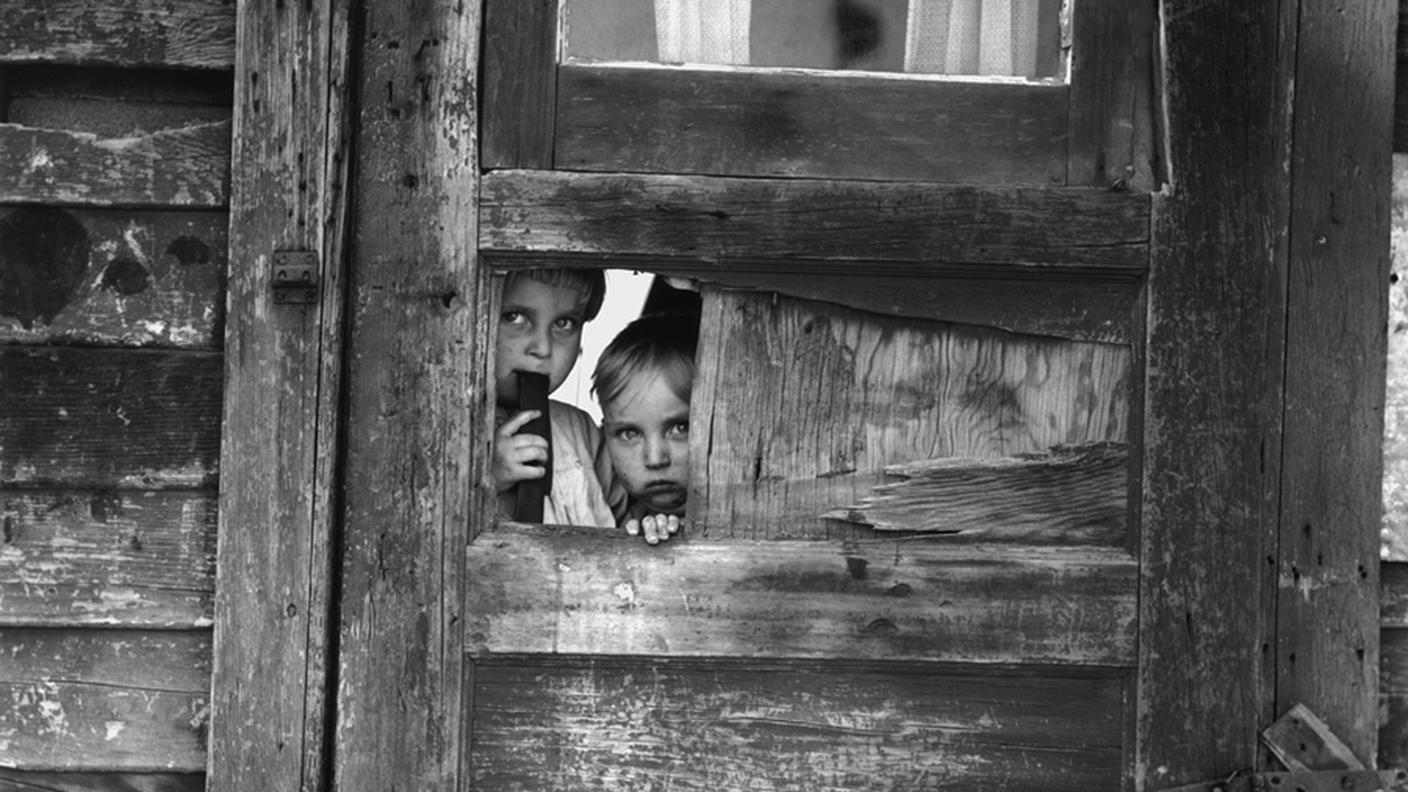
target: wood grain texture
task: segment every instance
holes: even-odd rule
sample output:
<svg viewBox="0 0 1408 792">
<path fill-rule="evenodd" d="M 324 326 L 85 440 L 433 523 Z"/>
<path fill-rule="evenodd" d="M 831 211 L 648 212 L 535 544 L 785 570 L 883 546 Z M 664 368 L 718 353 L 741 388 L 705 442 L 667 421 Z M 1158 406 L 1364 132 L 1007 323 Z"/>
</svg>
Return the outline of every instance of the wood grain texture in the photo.
<svg viewBox="0 0 1408 792">
<path fill-rule="evenodd" d="M 200 772 L 182 773 L 146 773 L 58 772 L 22 771 L 0 768 L 0 787 L 13 792 L 205 792 L 205 774 Z"/>
<path fill-rule="evenodd" d="M 1154 82 L 1160 77 L 1155 73 L 1153 47 L 1157 37 L 1154 23 L 1157 3 L 1096 0 L 1071 5 L 1070 92 L 1068 185 L 1100 186 L 1141 191 L 1157 190 L 1162 180 L 1154 144 Z"/>
<path fill-rule="evenodd" d="M 816 181 L 502 171 L 486 174 L 483 187 L 481 247 L 488 252 L 570 255 L 608 260 L 619 267 L 641 259 L 652 262 L 687 261 L 695 268 L 727 269 L 766 264 L 761 269 L 777 272 L 892 275 L 941 270 L 940 264 L 974 265 L 989 271 L 994 263 L 1138 274 L 1147 268 L 1149 196 L 1090 189 L 1052 190 L 1020 188 Z"/>
<path fill-rule="evenodd" d="M 233 122 L 229 310 L 225 347 L 226 381 L 223 421 L 220 552 L 217 564 L 215 651 L 208 787 L 212 792 L 242 792 L 253 789 L 321 789 L 330 786 L 330 680 L 335 544 L 334 472 L 337 465 L 344 321 L 347 190 L 352 120 L 349 108 L 350 4 L 323 0 L 295 3 L 239 3 Z M 274 253 L 280 251 L 311 251 L 318 266 L 319 301 L 309 305 L 274 304 L 270 286 Z"/>
<path fill-rule="evenodd" d="M 114 0 L 97 4 L 78 0 L 11 0 L 6 9 L 6 24 L 0 28 L 0 62 L 45 62 L 124 67 L 159 66 L 187 68 L 229 69 L 233 62 L 235 39 L 235 15 L 233 5 L 225 0 Z"/>
<path fill-rule="evenodd" d="M 476 790 L 544 789 L 665 789 L 727 792 L 763 789 L 794 792 L 834 792 L 858 790 L 1118 790 L 1125 682 L 1118 675 L 1082 677 L 920 670 L 886 672 L 882 667 L 708 667 L 648 662 L 543 666 L 527 658 L 511 664 L 479 666 L 474 677 L 476 760 L 470 780 Z"/>
<path fill-rule="evenodd" d="M 1395 5 L 1388 2 L 1350 5 L 1343 11 L 1302 1 L 1291 40 L 1296 51 L 1291 159 L 1285 413 L 1278 568 L 1277 701 L 1307 705 L 1360 757 L 1376 755 L 1379 600 L 1378 564 L 1381 524 L 1387 308 L 1388 304 L 1393 76 Z"/>
<path fill-rule="evenodd" d="M 564 64 L 559 67 L 554 164 L 562 169 L 778 177 L 859 178 L 873 180 L 1056 185 L 1065 184 L 1068 88 L 1063 85 L 1025 84 L 1001 85 L 796 72 L 703 70 Z"/>
<path fill-rule="evenodd" d="M 0 349 L 0 459 L 0 484 L 140 488 L 203 488 L 215 485 L 220 444 L 221 359 L 217 354 L 117 349 L 12 346 Z"/>
<path fill-rule="evenodd" d="M 955 541 L 1018 542 L 1034 544 L 1124 546 L 1127 541 L 1129 470 L 1128 448 L 1121 444 L 1107 443 L 1057 447 L 1048 452 L 996 459 L 940 458 L 886 466 L 885 483 L 875 487 L 860 502 L 828 513 L 824 517 L 868 525 L 880 531 L 914 531 L 938 534 Z"/>
<path fill-rule="evenodd" d="M 486 169 L 511 168 L 552 169 L 557 91 L 558 21 L 558 0 L 488 0 L 483 5 L 484 31 L 481 166 Z"/>
<path fill-rule="evenodd" d="M 1396 31 L 1396 56 L 1394 82 L 1395 88 L 1394 113 L 1393 150 L 1397 153 L 1408 153 L 1408 0 L 1398 0 L 1398 11 Z"/>
<path fill-rule="evenodd" d="M 1169 186 L 1154 202 L 1144 409 L 1139 690 L 1134 788 L 1160 789 L 1207 781 L 1260 765 L 1257 731 L 1274 719 L 1275 493 L 1279 467 L 1285 284 L 1284 150 L 1273 144 L 1283 140 L 1288 78 L 1277 65 L 1280 19 L 1274 6 L 1212 1 L 1162 17 Z"/>
<path fill-rule="evenodd" d="M 0 124 L 0 170 L 15 176 L 0 183 L 0 203 L 31 203 L 96 206 L 224 208 L 228 200 L 230 123 L 221 121 L 120 138 L 99 138 L 92 134 Z"/>
<path fill-rule="evenodd" d="M 3 542 L 0 546 L 0 626 L 115 625 L 160 628 L 208 627 L 212 624 L 216 541 L 216 500 L 213 492 L 174 492 L 94 490 L 0 490 L 3 513 Z"/>
<path fill-rule="evenodd" d="M 0 644 L 6 646 L 0 676 L 0 740 L 7 767 L 32 770 L 170 771 L 195 772 L 204 769 L 205 755 L 203 740 L 209 690 L 210 632 L 206 631 L 14 630 L 0 630 Z"/>
<path fill-rule="evenodd" d="M 1408 766 L 1408 630 L 1386 626 L 1380 632 L 1380 655 L 1378 721 L 1379 728 L 1377 757 L 1378 767 Z"/>
<path fill-rule="evenodd" d="M 889 319 L 825 304 L 736 292 L 706 290 L 691 408 L 693 445 L 708 464 L 692 466 L 689 518 L 713 536 L 829 536 L 823 513 L 852 504 L 883 480 L 886 466 L 947 457 L 994 458 L 1044 451 L 1056 445 L 1128 439 L 1130 356 L 1128 348 L 1022 337 L 961 326 Z"/>
<path fill-rule="evenodd" d="M 382 792 L 391 788 L 446 792 L 459 789 L 460 759 L 469 744 L 463 699 L 464 547 L 488 508 L 476 486 L 487 477 L 480 458 L 489 449 L 487 404 L 480 343 L 489 337 L 476 255 L 479 176 L 476 103 L 480 5 L 375 0 L 363 4 L 357 26 L 359 159 L 355 170 L 348 349 L 345 488 L 341 525 L 343 536 L 335 770 L 338 788 L 347 792 Z"/>
<path fill-rule="evenodd" d="M 1353 753 L 1314 712 L 1303 704 L 1297 702 L 1272 724 L 1262 731 L 1262 741 L 1289 771 L 1348 769 L 1365 769 L 1365 765 Z"/>
<path fill-rule="evenodd" d="M 31 206 L 0 208 L 0 342 L 165 347 L 215 350 L 223 343 L 224 289 L 228 242 L 228 218 L 223 212 L 137 211 L 110 209 L 70 209 Z"/>
<path fill-rule="evenodd" d="M 1070 665 L 1132 665 L 1137 564 L 1123 549 L 958 545 L 930 539 L 855 542 L 672 541 L 667 547 L 653 548 L 623 536 L 579 535 L 525 527 L 485 533 L 470 545 L 469 652 L 484 655 L 515 653 L 836 658 Z"/>
</svg>

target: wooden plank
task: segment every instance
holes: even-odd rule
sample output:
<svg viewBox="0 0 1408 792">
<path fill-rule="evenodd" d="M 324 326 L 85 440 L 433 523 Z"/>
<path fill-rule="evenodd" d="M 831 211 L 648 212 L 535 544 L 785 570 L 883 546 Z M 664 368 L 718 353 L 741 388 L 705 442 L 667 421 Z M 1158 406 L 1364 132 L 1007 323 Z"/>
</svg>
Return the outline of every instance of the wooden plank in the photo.
<svg viewBox="0 0 1408 792">
<path fill-rule="evenodd" d="M 1131 3 L 1124 0 L 1094 0 L 1071 5 L 1073 40 L 1070 50 L 1070 116 L 1068 184 L 1148 191 L 1158 188 L 1163 179 L 1157 168 L 1153 137 L 1154 125 L 1153 85 L 1159 76 L 1155 71 L 1152 50 L 1156 37 L 1154 18 L 1157 6 L 1151 3 Z"/>
<path fill-rule="evenodd" d="M 936 275 L 909 276 L 870 274 L 858 278 L 851 274 L 815 271 L 790 277 L 773 273 L 730 269 L 701 272 L 662 266 L 657 271 L 670 272 L 735 289 L 744 288 L 827 302 L 880 314 L 991 327 L 1016 333 L 1052 336 L 1077 341 L 1129 344 L 1137 337 L 1132 320 L 1141 285 L 1134 281 L 1085 278 L 1043 277 L 1027 272 L 1008 277 Z"/>
<path fill-rule="evenodd" d="M 1398 0 L 1396 44 L 1394 119 L 1393 150 L 1399 153 L 1408 152 L 1408 0 Z"/>
<path fill-rule="evenodd" d="M 562 169 L 778 177 L 858 178 L 876 180 L 1052 185 L 1065 184 L 1068 87 L 1054 84 L 991 84 L 772 70 L 741 71 L 564 64 L 559 67 L 554 166 Z"/>
<path fill-rule="evenodd" d="M 0 630 L 0 643 L 6 647 L 0 671 L 0 698 L 9 703 L 0 709 L 0 740 L 7 767 L 31 770 L 99 770 L 199 772 L 205 766 L 204 729 L 208 715 L 210 632 L 153 632 L 94 630 L 5 630 Z"/>
<path fill-rule="evenodd" d="M 486 0 L 483 12 L 485 21 L 481 165 L 485 169 L 508 168 L 550 169 L 553 165 L 554 117 L 557 96 L 558 0 Z"/>
<path fill-rule="evenodd" d="M 0 28 L 0 62 L 45 62 L 124 67 L 158 66 L 188 68 L 229 69 L 233 62 L 235 38 L 235 11 L 226 0 L 164 0 L 159 4 L 144 0 L 114 0 L 96 4 L 79 0 L 11 0 L 7 7 L 6 24 Z"/>
<path fill-rule="evenodd" d="M 219 354 L 116 349 L 10 346 L 0 350 L 0 447 L 0 485 L 168 488 L 208 487 L 215 484 L 220 443 L 221 360 Z"/>
<path fill-rule="evenodd" d="M 203 773 L 80 773 L 19 771 L 0 768 L 0 784 L 17 792 L 205 792 L 205 777 Z"/>
<path fill-rule="evenodd" d="M 1386 343 L 1392 162 L 1391 153 L 1395 5 L 1388 3 L 1355 4 L 1344 13 L 1306 1 L 1295 17 L 1295 111 L 1291 154 L 1285 417 L 1278 568 L 1277 701 L 1304 703 L 1359 757 L 1376 755 L 1379 598 L 1378 567 L 1381 523 Z"/>
<path fill-rule="evenodd" d="M 1353 753 L 1314 712 L 1301 703 L 1296 703 L 1272 724 L 1261 732 L 1263 742 L 1286 768 L 1293 771 L 1347 769 L 1365 769 L 1364 765 Z"/>
<path fill-rule="evenodd" d="M 352 130 L 350 95 L 351 4 L 326 0 L 294 3 L 238 3 L 236 9 L 240 33 L 235 54 L 235 93 L 231 161 L 229 317 L 226 336 L 219 550 L 215 610 L 217 642 L 212 681 L 214 718 L 209 737 L 208 789 L 212 792 L 242 792 L 254 789 L 309 790 L 331 788 L 330 704 L 336 538 L 334 480 L 338 461 L 348 204 Z M 274 304 L 271 286 L 275 251 L 313 252 L 318 286 L 315 304 Z"/>
<path fill-rule="evenodd" d="M 1381 631 L 1380 648 L 1379 699 L 1379 728 L 1377 762 L 1380 767 L 1408 766 L 1408 629 L 1386 628 Z"/>
<path fill-rule="evenodd" d="M 1381 559 L 1408 562 L 1408 154 L 1394 153 L 1393 158 L 1393 174 L 1390 242 L 1392 271 L 1389 276 L 1386 383 L 1383 449 L 1383 521 Z M 1408 82 L 1399 82 L 1400 87 L 1408 88 Z M 1408 19 L 1401 18 L 1401 24 L 1408 24 Z"/>
<path fill-rule="evenodd" d="M 951 540 L 1044 544 L 1124 546 L 1127 536 L 1129 472 L 1128 448 L 1122 444 L 1106 443 L 1056 447 L 1049 452 L 997 459 L 935 459 L 888 466 L 883 470 L 888 483 L 877 486 L 856 504 L 826 513 L 824 517 L 863 524 L 884 531 L 914 531 L 939 534 Z"/>
<path fill-rule="evenodd" d="M 216 509 L 214 492 L 149 492 L 98 490 L 28 491 L 0 490 L 4 524 L 0 571 L 0 626 L 110 625 L 163 628 L 211 626 L 213 611 Z"/>
<path fill-rule="evenodd" d="M 1278 71 L 1279 9 L 1261 4 L 1214 2 L 1162 17 L 1166 163 L 1174 183 L 1154 200 L 1144 411 L 1139 672 L 1134 778 L 1135 789 L 1161 789 L 1227 777 L 1261 762 L 1256 732 L 1274 719 L 1275 570 L 1276 481 L 1280 462 L 1280 407 L 1285 278 L 1284 151 L 1273 144 L 1283 140 L 1289 76 Z"/>
<path fill-rule="evenodd" d="M 1122 549 L 952 544 L 933 540 L 764 542 L 743 540 L 708 542 L 673 539 L 666 553 L 624 536 L 591 532 L 569 537 L 560 530 L 522 527 L 485 533 L 469 546 L 469 652 L 482 655 L 516 653 L 834 658 L 1068 665 L 1132 666 L 1137 562 Z"/>
<path fill-rule="evenodd" d="M 1383 561 L 1380 565 L 1380 581 L 1379 610 L 1381 627 L 1392 627 L 1408 628 L 1408 563 Z"/>
<path fill-rule="evenodd" d="M 822 514 L 853 503 L 883 481 L 886 466 L 945 457 L 996 458 L 1045 451 L 1055 445 L 1128 439 L 1130 352 L 1124 347 L 1019 337 L 989 330 L 867 315 L 833 305 L 706 289 L 692 403 L 691 445 L 707 463 L 692 466 L 689 518 L 712 535 L 750 538 L 830 535 Z"/>
<path fill-rule="evenodd" d="M 232 100 L 232 76 L 229 71 L 179 70 L 156 68 L 108 69 L 56 64 L 18 64 L 5 66 L 5 87 L 8 92 L 7 113 L 3 120 L 17 125 L 90 133 L 102 138 L 116 138 L 230 119 Z"/>
<path fill-rule="evenodd" d="M 0 184 L 0 203 L 33 203 L 98 206 L 224 208 L 228 199 L 230 123 L 213 122 L 122 138 L 99 138 L 92 134 L 0 124 L 0 171 L 15 175 Z"/>
<path fill-rule="evenodd" d="M 766 264 L 765 271 L 809 275 L 815 273 L 886 275 L 916 275 L 943 263 L 980 265 L 1015 264 L 1112 272 L 1130 276 L 1147 270 L 1149 196 L 1090 189 L 1043 189 L 797 180 L 757 180 L 702 177 L 500 171 L 485 175 L 481 205 L 481 249 L 494 252 L 530 254 L 573 254 L 628 265 L 639 258 L 650 262 L 687 261 L 694 267 L 727 270 Z"/>
<path fill-rule="evenodd" d="M 343 558 L 340 591 L 335 777 L 341 792 L 382 792 L 391 788 L 443 792 L 460 789 L 461 760 L 471 742 L 464 719 L 464 548 L 491 508 L 485 497 L 488 408 L 482 343 L 491 337 L 483 290 L 489 276 L 478 265 L 476 253 L 479 182 L 477 99 L 481 4 L 446 5 L 376 0 L 364 4 L 357 42 L 359 151 L 352 191 L 359 197 L 353 209 L 347 359 L 346 463 L 341 481 Z"/>
<path fill-rule="evenodd" d="M 546 665 L 526 657 L 511 664 L 480 665 L 475 674 L 475 764 L 469 781 L 475 790 L 612 788 L 729 791 L 763 789 L 798 792 L 906 789 L 941 790 L 1118 790 L 1123 737 L 1121 711 L 1126 685 L 1120 677 L 1004 674 L 1000 672 L 915 670 L 889 673 L 877 668 L 782 666 L 760 668 L 641 662 Z"/>
<path fill-rule="evenodd" d="M 72 344 L 217 349 L 222 345 L 227 254 L 228 217 L 222 212 L 166 211 L 135 211 L 111 209 L 64 209 L 46 206 L 0 207 L 0 341 L 33 344 Z"/>
</svg>

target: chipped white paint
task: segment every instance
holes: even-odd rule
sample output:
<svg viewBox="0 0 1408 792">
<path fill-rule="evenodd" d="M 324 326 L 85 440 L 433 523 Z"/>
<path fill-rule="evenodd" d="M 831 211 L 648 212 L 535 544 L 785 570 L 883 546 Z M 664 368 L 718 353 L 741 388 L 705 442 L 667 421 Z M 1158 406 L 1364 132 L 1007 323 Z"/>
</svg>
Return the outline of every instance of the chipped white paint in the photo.
<svg viewBox="0 0 1408 792">
<path fill-rule="evenodd" d="M 614 594 L 628 607 L 638 607 L 634 586 L 629 582 L 621 582 L 616 585 L 613 590 Z"/>
<path fill-rule="evenodd" d="M 127 726 L 121 721 L 105 721 L 105 741 L 110 742 L 118 738 L 118 737 Z"/>
<path fill-rule="evenodd" d="M 32 173 L 42 170 L 50 170 L 53 166 L 53 159 L 47 150 L 43 148 L 36 148 L 32 152 L 26 169 L 27 173 Z"/>
</svg>

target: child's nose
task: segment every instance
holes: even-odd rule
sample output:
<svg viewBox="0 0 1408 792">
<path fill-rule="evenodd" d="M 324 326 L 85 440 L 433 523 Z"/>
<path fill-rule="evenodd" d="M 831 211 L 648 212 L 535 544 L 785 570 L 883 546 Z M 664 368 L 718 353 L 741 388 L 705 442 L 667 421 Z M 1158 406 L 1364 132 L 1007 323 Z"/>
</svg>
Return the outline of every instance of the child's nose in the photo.
<svg viewBox="0 0 1408 792">
<path fill-rule="evenodd" d="M 652 438 L 647 440 L 645 448 L 645 465 L 651 469 L 659 469 L 668 467 L 670 463 L 668 444 L 657 438 Z"/>
<path fill-rule="evenodd" d="M 550 355 L 552 347 L 552 340 L 551 335 L 547 328 L 542 328 L 534 331 L 529 337 L 526 349 L 527 353 L 534 356 L 545 358 Z"/>
</svg>

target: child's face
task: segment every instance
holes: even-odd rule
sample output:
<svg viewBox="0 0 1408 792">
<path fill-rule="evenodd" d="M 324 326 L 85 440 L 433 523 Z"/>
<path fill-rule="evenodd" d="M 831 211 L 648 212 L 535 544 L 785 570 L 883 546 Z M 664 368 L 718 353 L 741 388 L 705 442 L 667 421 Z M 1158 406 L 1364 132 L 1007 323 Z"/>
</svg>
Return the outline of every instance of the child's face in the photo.
<svg viewBox="0 0 1408 792">
<path fill-rule="evenodd" d="M 579 355 L 586 297 L 571 287 L 548 284 L 526 277 L 519 277 L 505 287 L 501 302 L 495 361 L 496 395 L 498 403 L 511 407 L 516 405 L 519 397 L 515 369 L 545 374 L 549 377 L 549 392 L 556 390 L 569 374 Z"/>
<path fill-rule="evenodd" d="M 635 377 L 614 401 L 603 405 L 603 428 L 612 465 L 629 493 L 655 513 L 683 514 L 687 495 L 689 442 L 689 404 L 678 397 L 665 378 L 657 372 Z"/>
</svg>

